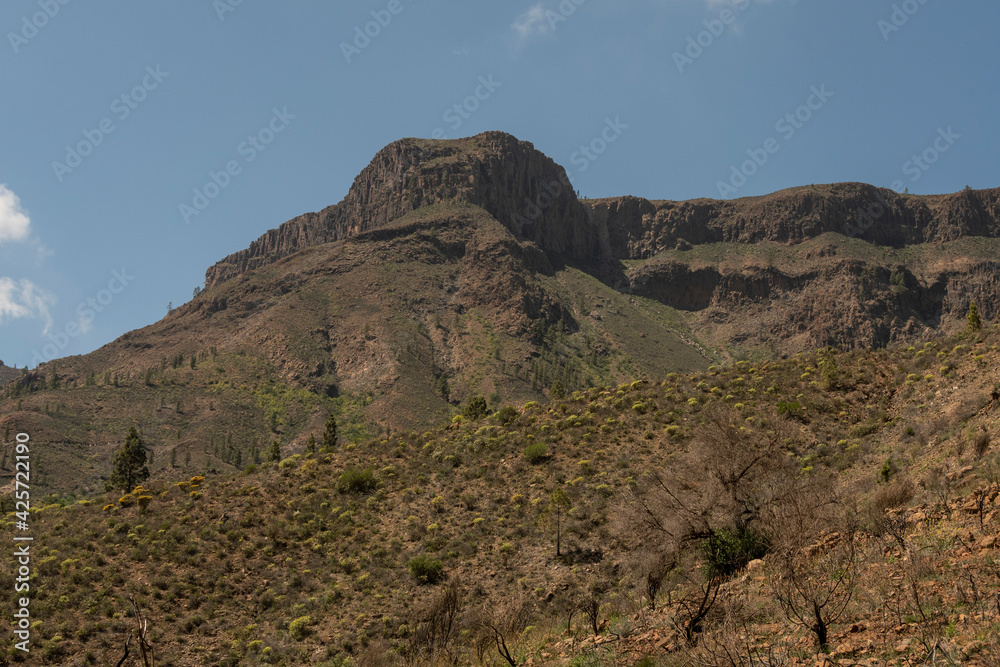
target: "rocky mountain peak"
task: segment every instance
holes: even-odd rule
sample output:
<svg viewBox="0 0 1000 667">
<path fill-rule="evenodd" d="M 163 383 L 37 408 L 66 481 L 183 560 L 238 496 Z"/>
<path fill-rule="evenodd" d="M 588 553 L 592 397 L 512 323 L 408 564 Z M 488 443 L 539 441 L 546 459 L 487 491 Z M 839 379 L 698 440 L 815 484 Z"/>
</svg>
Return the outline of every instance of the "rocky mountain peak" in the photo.
<svg viewBox="0 0 1000 667">
<path fill-rule="evenodd" d="M 580 202 L 564 169 L 529 143 L 504 132 L 493 131 L 457 140 L 400 139 L 382 148 L 358 175 L 342 202 L 317 212 L 299 216 L 264 234 L 247 248 L 221 260 L 206 272 L 206 288 L 304 249 L 379 229 L 415 210 L 435 204 L 454 202 L 481 207 L 505 226 L 519 240 L 532 242 L 548 254 L 579 261 L 647 258 L 665 250 L 718 242 L 756 243 L 766 241 L 795 244 L 832 232 L 887 246 L 951 241 L 964 236 L 1000 237 L 1000 189 L 925 196 L 904 194 L 862 183 L 842 183 L 796 187 L 767 195 L 728 200 L 699 199 L 688 201 L 649 200 L 637 197 L 616 197 Z"/>
<path fill-rule="evenodd" d="M 587 210 L 577 199 L 564 169 L 528 143 L 503 132 L 494 131 L 459 140 L 400 139 L 381 149 L 355 179 L 344 200 L 321 211 L 299 216 L 264 234 L 247 249 L 228 256 L 206 272 L 206 288 L 300 250 L 378 229 L 418 208 L 447 201 L 463 201 L 482 208 L 506 226 L 516 237 L 536 243 L 542 250 L 579 259 L 594 259 L 609 255 L 609 245 L 602 227 L 593 226 Z"/>
</svg>

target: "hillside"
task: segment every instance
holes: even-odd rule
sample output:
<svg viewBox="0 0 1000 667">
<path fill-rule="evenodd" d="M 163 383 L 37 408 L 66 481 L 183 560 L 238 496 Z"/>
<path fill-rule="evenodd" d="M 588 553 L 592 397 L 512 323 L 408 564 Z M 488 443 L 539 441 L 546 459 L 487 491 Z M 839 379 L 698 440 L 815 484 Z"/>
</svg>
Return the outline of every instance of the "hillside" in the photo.
<svg viewBox="0 0 1000 667">
<path fill-rule="evenodd" d="M 816 633 L 776 602 L 776 590 L 803 609 L 788 582 L 797 582 L 806 595 L 833 589 L 828 615 L 831 658 L 841 664 L 917 665 L 932 659 L 989 666 L 1000 660 L 1000 614 L 992 594 L 1000 584 L 993 557 L 1000 529 L 1000 463 L 994 444 L 1000 436 L 1000 327 L 986 324 L 983 330 L 887 350 L 819 351 L 761 364 L 741 362 L 646 382 L 597 387 L 488 414 L 459 417 L 433 428 L 341 443 L 328 452 L 294 454 L 238 473 L 192 480 L 164 469 L 134 495 L 150 497 L 146 510 L 111 495 L 38 507 L 31 514 L 37 587 L 31 611 L 38 620 L 34 659 L 65 665 L 115 664 L 132 620 L 129 595 L 148 619 L 158 665 L 427 664 L 451 656 L 460 664 L 505 664 L 499 653 L 506 646 L 515 664 L 588 665 L 731 664 L 726 657 L 783 665 L 816 663 Z M 688 540 L 675 541 L 678 515 L 666 488 L 690 511 Z M 733 534 L 766 537 L 751 551 L 722 549 Z M 706 613 L 691 626 L 701 600 L 710 600 Z M 746 459 L 767 452 L 734 478 Z M 22 657 L 8 646 L 4 661 Z M 14 586 L 5 570 L 2 585 Z"/>
<path fill-rule="evenodd" d="M 578 200 L 562 167 L 523 141 L 496 131 L 464 139 L 448 141 L 402 139 L 379 151 L 339 204 L 290 220 L 207 270 L 205 290 L 161 320 L 90 353 L 44 364 L 4 388 L 0 426 L 32 432 L 49 443 L 38 485 L 42 493 L 99 492 L 112 454 L 132 424 L 144 432 L 156 472 L 179 467 L 186 473 L 236 471 L 260 457 L 273 441 L 296 453 L 332 413 L 347 437 L 355 439 L 429 426 L 451 416 L 474 396 L 485 397 L 491 409 L 548 398 L 555 383 L 570 391 L 707 369 L 712 363 L 772 359 L 829 345 L 860 350 L 962 331 L 971 302 L 988 321 L 1000 314 L 997 279 L 998 189 L 935 196 L 902 195 L 860 184 L 816 185 L 730 201 L 655 202 L 633 197 Z"/>
</svg>

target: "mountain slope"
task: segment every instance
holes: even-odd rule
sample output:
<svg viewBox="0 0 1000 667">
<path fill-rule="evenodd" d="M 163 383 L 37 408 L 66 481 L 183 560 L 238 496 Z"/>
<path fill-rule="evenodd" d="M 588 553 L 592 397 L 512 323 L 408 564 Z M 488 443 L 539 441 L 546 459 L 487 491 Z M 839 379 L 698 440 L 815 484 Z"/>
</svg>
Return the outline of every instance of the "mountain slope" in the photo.
<svg viewBox="0 0 1000 667">
<path fill-rule="evenodd" d="M 1000 436 L 1000 328 L 987 325 L 983 331 L 890 351 L 822 351 L 757 366 L 744 362 L 703 372 L 580 391 L 546 404 L 532 403 L 485 416 L 285 459 L 242 473 L 189 481 L 182 471 L 164 471 L 135 495 L 151 498 L 146 509 L 113 493 L 94 500 L 55 504 L 31 513 L 39 585 L 33 597 L 35 650 L 48 665 L 116 664 L 130 628 L 129 595 L 149 620 L 159 665 L 305 664 L 431 664 L 447 655 L 464 665 L 498 659 L 494 643 L 482 644 L 484 614 L 524 602 L 528 629 L 507 638 L 519 664 L 607 665 L 711 663 L 709 650 L 773 652 L 778 664 L 815 664 L 813 632 L 787 616 L 773 598 L 782 563 L 777 548 L 717 581 L 713 606 L 688 646 L 683 631 L 708 551 L 696 540 L 687 559 L 665 578 L 651 611 L 648 584 L 658 553 L 630 518 L 629 508 L 686 457 L 713 441 L 712 421 L 724 414 L 737 447 L 749 447 L 767 425 L 781 430 L 779 462 L 795 473 L 788 477 L 828 491 L 817 503 L 854 517 L 857 548 L 850 606 L 829 628 L 836 659 L 873 664 L 919 664 L 946 653 L 956 664 L 992 665 L 999 659 L 995 555 L 1000 522 L 997 441 Z M 815 521 L 806 532 L 808 550 L 797 562 L 804 567 L 839 545 L 830 525 Z M 434 634 L 435 610 L 450 585 L 462 594 L 448 635 Z M 685 493 L 712 489 L 708 477 L 690 480 Z M 556 524 L 556 490 L 562 490 L 568 503 Z M 829 580 L 834 571 L 821 570 L 813 586 Z M 14 574 L 3 571 L 0 584 L 13 587 Z"/>
<path fill-rule="evenodd" d="M 456 141 L 399 140 L 380 151 L 339 204 L 291 220 L 207 270 L 205 290 L 159 322 L 128 334 L 91 354 L 45 364 L 6 387 L 0 425 L 30 432 L 51 444 L 40 490 L 99 490 L 113 451 L 132 424 L 140 426 L 155 457 L 153 470 L 232 471 L 258 459 L 274 440 L 293 453 L 334 414 L 347 441 L 399 429 L 420 429 L 450 416 L 473 396 L 485 396 L 491 408 L 545 398 L 555 386 L 570 390 L 704 369 L 716 361 L 771 358 L 825 346 L 878 347 L 961 329 L 972 301 L 986 321 L 998 316 L 998 189 L 920 198 L 853 183 L 806 187 L 732 201 L 665 202 L 628 197 L 579 201 L 561 167 L 528 144 L 503 133 L 491 132 Z"/>
</svg>

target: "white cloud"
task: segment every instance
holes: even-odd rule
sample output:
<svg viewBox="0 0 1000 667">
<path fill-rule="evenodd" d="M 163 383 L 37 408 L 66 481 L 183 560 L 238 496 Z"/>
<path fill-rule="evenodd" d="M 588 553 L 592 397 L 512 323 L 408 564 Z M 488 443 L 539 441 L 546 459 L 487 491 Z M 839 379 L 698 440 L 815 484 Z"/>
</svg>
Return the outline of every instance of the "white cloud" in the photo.
<svg viewBox="0 0 1000 667">
<path fill-rule="evenodd" d="M 20 241 L 27 238 L 30 230 L 30 219 L 28 215 L 21 207 L 20 201 L 16 194 L 4 184 L 0 184 L 0 244 L 11 241 Z"/>
<path fill-rule="evenodd" d="M 551 31 L 552 27 L 546 15 L 543 4 L 539 3 L 517 17 L 511 27 L 519 37 L 523 40 L 536 35 L 540 35 Z"/>
<path fill-rule="evenodd" d="M 77 325 L 79 329 L 81 334 L 88 334 L 92 327 L 92 319 L 89 319 L 81 315 L 77 321 Z"/>
<path fill-rule="evenodd" d="M 44 321 L 43 335 L 47 334 L 51 328 L 53 321 L 49 308 L 57 301 L 52 294 L 26 279 L 16 281 L 12 278 L 0 277 L 0 325 L 15 319 L 40 319 Z"/>
</svg>

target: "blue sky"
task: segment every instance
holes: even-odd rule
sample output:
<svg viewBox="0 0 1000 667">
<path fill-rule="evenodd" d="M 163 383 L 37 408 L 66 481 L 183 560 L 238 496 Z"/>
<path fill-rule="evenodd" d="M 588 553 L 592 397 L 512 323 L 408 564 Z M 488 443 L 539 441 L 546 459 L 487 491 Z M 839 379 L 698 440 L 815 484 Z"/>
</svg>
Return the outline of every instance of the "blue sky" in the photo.
<svg viewBox="0 0 1000 667">
<path fill-rule="evenodd" d="M 1000 133 L 997 129 L 1000 4 L 983 0 L 769 0 L 560 0 L 500 2 L 427 0 L 366 0 L 362 2 L 191 0 L 167 3 L 69 0 L 5 0 L 0 13 L 0 287 L 0 360 L 16 366 L 91 351 L 190 299 L 208 266 L 291 217 L 340 201 L 356 175 L 382 146 L 401 137 L 468 136 L 487 130 L 509 131 L 563 164 L 582 196 L 634 195 L 663 199 L 750 196 L 803 184 L 857 180 L 922 194 L 1000 186 Z"/>
</svg>

